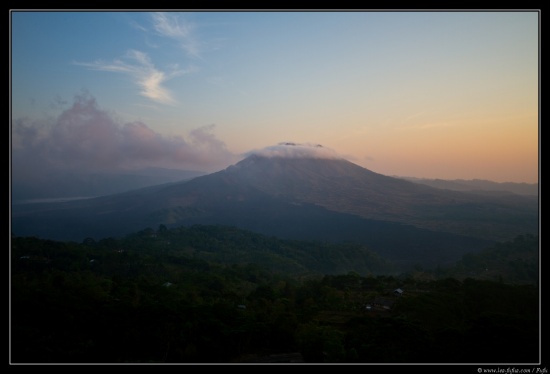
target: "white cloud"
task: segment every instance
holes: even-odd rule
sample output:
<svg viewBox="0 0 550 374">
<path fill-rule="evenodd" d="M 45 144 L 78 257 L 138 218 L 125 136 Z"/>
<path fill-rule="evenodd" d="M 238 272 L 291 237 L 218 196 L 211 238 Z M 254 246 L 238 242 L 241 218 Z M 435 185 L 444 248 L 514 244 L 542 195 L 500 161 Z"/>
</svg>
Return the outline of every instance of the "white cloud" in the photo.
<svg viewBox="0 0 550 374">
<path fill-rule="evenodd" d="M 124 60 L 115 60 L 111 63 L 107 63 L 100 60 L 89 63 L 76 63 L 79 65 L 87 67 L 95 70 L 112 72 L 126 74 L 133 78 L 135 82 L 141 89 L 140 94 L 156 102 L 164 104 L 174 104 L 175 100 L 169 90 L 163 86 L 165 82 L 177 76 L 187 73 L 189 71 L 178 69 L 177 65 L 173 65 L 170 71 L 166 72 L 156 68 L 146 53 L 135 50 L 129 50 L 126 55 Z"/>
<path fill-rule="evenodd" d="M 340 159 L 342 158 L 336 151 L 318 144 L 306 143 L 283 142 L 276 145 L 267 147 L 259 150 L 254 150 L 247 153 L 246 157 L 253 154 L 266 157 L 302 158 L 313 158 L 336 159 Z"/>
<path fill-rule="evenodd" d="M 195 26 L 191 23 L 185 21 L 178 13 L 153 13 L 152 16 L 154 29 L 161 35 L 175 40 L 184 51 L 191 57 L 200 58 L 200 52 L 199 43 L 194 33 Z"/>
</svg>

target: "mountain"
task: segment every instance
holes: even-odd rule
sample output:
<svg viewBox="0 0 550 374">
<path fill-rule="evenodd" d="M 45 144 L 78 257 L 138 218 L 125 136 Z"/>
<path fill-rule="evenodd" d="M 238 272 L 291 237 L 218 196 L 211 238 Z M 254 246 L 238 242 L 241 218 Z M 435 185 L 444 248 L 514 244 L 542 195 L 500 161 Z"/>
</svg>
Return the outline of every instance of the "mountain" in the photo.
<svg viewBox="0 0 550 374">
<path fill-rule="evenodd" d="M 536 198 L 516 195 L 488 196 L 439 189 L 376 173 L 340 158 L 314 152 L 295 154 L 292 142 L 281 146 L 285 153 L 265 154 L 261 152 L 253 153 L 238 163 L 218 172 L 198 177 L 188 181 L 155 186 L 119 194 L 62 203 L 12 205 L 12 232 L 19 236 L 36 236 L 58 240 L 82 240 L 87 237 L 98 238 L 122 236 L 146 228 L 185 226 L 196 224 L 217 225 L 229 225 L 283 238 L 346 242 L 359 242 L 386 258 L 403 266 L 418 264 L 433 266 L 458 260 L 465 252 L 477 251 L 496 241 L 507 240 L 524 233 L 538 234 L 538 202 Z"/>
<path fill-rule="evenodd" d="M 41 199 L 68 199 L 108 195 L 166 183 L 188 180 L 207 173 L 198 171 L 171 169 L 150 167 L 139 169 L 114 172 L 58 171 L 53 171 L 42 177 L 35 176 L 33 180 L 20 180 L 12 183 L 12 201 L 18 203 L 26 202 Z"/>
<path fill-rule="evenodd" d="M 522 195 L 538 196 L 539 192 L 539 183 L 533 183 L 496 182 L 478 179 L 468 180 L 461 179 L 451 180 L 433 179 L 409 177 L 396 177 L 403 179 L 422 184 L 438 188 L 459 191 L 494 194 L 501 193 L 499 194 L 512 193 Z"/>
<path fill-rule="evenodd" d="M 538 208 L 538 200 L 532 197 L 514 196 L 481 196 L 437 189 L 378 174 L 343 159 L 264 157 L 253 155 L 224 171 L 226 180 L 240 181 L 272 196 L 277 196 L 295 203 L 308 203 L 317 205 L 332 211 L 357 215 L 364 218 L 404 223 L 425 228 L 496 239 L 506 234 L 506 230 L 516 230 L 519 226 L 528 231 L 536 225 L 537 219 L 533 214 Z M 499 231 L 493 237 L 488 229 Z M 499 221 L 500 228 L 495 227 L 495 221 Z M 524 221 L 524 225 L 517 220 Z"/>
</svg>

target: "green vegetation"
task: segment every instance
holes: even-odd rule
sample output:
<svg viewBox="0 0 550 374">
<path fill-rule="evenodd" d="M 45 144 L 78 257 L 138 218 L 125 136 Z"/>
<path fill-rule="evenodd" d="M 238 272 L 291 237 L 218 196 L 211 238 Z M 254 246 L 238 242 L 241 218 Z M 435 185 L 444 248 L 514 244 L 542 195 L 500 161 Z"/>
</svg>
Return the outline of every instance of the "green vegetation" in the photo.
<svg viewBox="0 0 550 374">
<path fill-rule="evenodd" d="M 169 229 L 162 225 L 156 230 L 148 229 L 121 239 L 85 240 L 81 243 L 44 240 L 32 237 L 12 237 L 11 260 L 11 363 L 198 363 L 253 362 L 270 354 L 297 353 L 304 362 L 401 363 L 532 363 L 539 361 L 539 290 L 537 282 L 529 282 L 533 247 L 538 238 L 524 235 L 473 256 L 468 255 L 453 269 L 414 272 L 406 275 L 395 275 L 391 265 L 361 246 L 280 240 L 229 227 L 198 226 Z M 453 274 L 465 275 L 490 261 L 492 266 L 502 265 L 507 275 L 495 280 L 473 276 L 449 277 Z M 514 271 L 524 275 L 522 282 L 512 283 Z M 510 265 L 520 252 L 524 265 Z M 401 297 L 394 293 L 397 288 L 404 290 Z"/>
<path fill-rule="evenodd" d="M 501 283 L 520 284 L 538 284 L 539 280 L 539 240 L 537 236 L 527 234 L 521 235 L 510 241 L 496 244 L 477 253 L 468 253 L 462 256 L 461 260 L 457 262 L 455 266 L 445 269 L 439 269 L 435 272 L 440 277 L 450 277 L 462 280 L 466 278 L 472 278 L 496 281 Z"/>
</svg>

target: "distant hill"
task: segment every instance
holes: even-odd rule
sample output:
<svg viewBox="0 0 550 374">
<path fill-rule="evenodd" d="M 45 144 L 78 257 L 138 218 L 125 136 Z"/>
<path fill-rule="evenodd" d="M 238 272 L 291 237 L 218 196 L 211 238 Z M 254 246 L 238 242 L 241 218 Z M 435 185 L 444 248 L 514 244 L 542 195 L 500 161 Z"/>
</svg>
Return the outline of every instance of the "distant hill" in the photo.
<svg viewBox="0 0 550 374">
<path fill-rule="evenodd" d="M 471 180 L 458 179 L 452 180 L 432 179 L 409 177 L 403 177 L 395 176 L 398 178 L 425 185 L 437 188 L 458 191 L 488 193 L 512 193 L 522 195 L 539 196 L 539 184 L 535 183 L 531 184 L 527 183 L 497 182 L 486 180 L 475 179 Z"/>
<path fill-rule="evenodd" d="M 162 224 L 170 227 L 219 224 L 233 226 L 286 239 L 312 240 L 361 243 L 388 260 L 403 266 L 447 264 L 457 260 L 465 253 L 479 250 L 496 241 L 508 240 L 520 234 L 538 234 L 538 201 L 536 197 L 509 194 L 491 196 L 439 189 L 375 173 L 341 158 L 309 155 L 272 157 L 260 154 L 252 154 L 241 161 L 223 170 L 187 181 L 155 186 L 109 196 L 55 204 L 24 204 L 12 206 L 12 233 L 21 236 L 36 236 L 58 240 L 82 240 L 87 237 L 100 238 L 117 237 L 146 228 L 155 228 Z M 295 146 L 291 142 L 284 147 Z"/>
<path fill-rule="evenodd" d="M 206 172 L 161 168 L 142 168 L 142 169 L 114 172 L 93 172 L 77 171 L 73 172 L 59 171 L 51 173 L 42 179 L 29 182 L 12 183 L 12 201 L 16 203 L 25 202 L 41 199 L 67 199 L 83 197 L 92 197 L 109 195 L 161 184 L 184 181 L 207 173 Z"/>
</svg>

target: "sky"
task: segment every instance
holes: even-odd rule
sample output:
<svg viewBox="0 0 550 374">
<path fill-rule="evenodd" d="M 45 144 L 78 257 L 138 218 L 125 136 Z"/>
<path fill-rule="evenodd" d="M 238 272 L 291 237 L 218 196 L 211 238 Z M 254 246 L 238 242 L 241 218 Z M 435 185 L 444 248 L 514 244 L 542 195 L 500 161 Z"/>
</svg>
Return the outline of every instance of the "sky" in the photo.
<svg viewBox="0 0 550 374">
<path fill-rule="evenodd" d="M 38 11 L 10 11 L 11 47 L 11 125 L 10 129 L 12 178 L 25 178 L 55 170 L 123 170 L 150 166 L 215 172 L 239 161 L 253 150 L 270 149 L 283 141 L 319 145 L 365 168 L 384 175 L 448 179 L 486 179 L 498 182 L 538 183 L 540 174 L 540 15 L 539 11 L 374 11 L 236 12 Z"/>
</svg>

